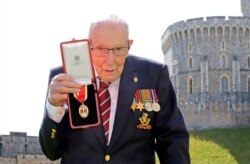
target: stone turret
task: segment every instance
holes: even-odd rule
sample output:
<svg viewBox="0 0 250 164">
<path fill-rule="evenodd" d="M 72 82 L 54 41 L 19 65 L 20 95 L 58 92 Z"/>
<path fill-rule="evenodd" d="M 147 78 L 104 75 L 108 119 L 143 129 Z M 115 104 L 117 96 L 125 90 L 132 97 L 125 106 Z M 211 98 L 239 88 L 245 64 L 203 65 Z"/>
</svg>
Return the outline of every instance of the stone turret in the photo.
<svg viewBox="0 0 250 164">
<path fill-rule="evenodd" d="M 164 56 L 164 62 L 169 66 L 170 77 L 176 92 L 178 104 L 183 113 L 188 129 L 203 129 L 212 128 L 235 127 L 250 126 L 250 36 L 250 0 L 242 0 L 242 6 L 243 17 L 236 17 L 230 16 L 228 17 L 220 16 L 201 18 L 195 18 L 177 22 L 168 27 L 161 38 L 162 42 L 162 49 Z"/>
<path fill-rule="evenodd" d="M 243 16 L 250 17 L 250 0 L 241 0 L 241 8 L 242 14 Z"/>
</svg>

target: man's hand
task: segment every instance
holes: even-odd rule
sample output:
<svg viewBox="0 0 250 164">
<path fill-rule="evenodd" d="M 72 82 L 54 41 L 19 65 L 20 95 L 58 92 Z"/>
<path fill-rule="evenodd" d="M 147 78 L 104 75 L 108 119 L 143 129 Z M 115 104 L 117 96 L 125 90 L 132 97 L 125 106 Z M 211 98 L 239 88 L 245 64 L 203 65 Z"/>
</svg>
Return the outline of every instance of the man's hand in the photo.
<svg viewBox="0 0 250 164">
<path fill-rule="evenodd" d="M 53 78 L 49 86 L 48 97 L 48 101 L 52 104 L 50 105 L 59 106 L 65 105 L 63 104 L 67 102 L 68 94 L 71 93 L 75 93 L 80 92 L 81 84 L 78 83 L 74 81 L 74 80 L 71 76 L 64 74 L 59 74 Z"/>
</svg>

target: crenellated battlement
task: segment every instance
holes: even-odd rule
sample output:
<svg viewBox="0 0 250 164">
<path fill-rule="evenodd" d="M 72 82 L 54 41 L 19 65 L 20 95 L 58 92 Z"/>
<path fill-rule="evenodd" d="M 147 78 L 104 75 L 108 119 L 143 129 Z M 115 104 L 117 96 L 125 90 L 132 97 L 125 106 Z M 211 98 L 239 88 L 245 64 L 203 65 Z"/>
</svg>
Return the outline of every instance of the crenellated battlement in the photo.
<svg viewBox="0 0 250 164">
<path fill-rule="evenodd" d="M 217 36 L 218 30 L 222 29 L 223 34 L 225 34 L 225 31 L 228 30 L 230 36 L 232 36 L 234 31 L 235 31 L 236 35 L 236 37 L 238 37 L 241 31 L 246 35 L 249 37 L 250 23 L 250 17 L 237 17 L 229 16 L 231 17 L 220 16 L 216 16 L 214 17 L 207 17 L 203 18 L 203 17 L 191 19 L 189 19 L 185 21 L 183 20 L 175 23 L 169 26 L 164 33 L 161 38 L 163 47 L 167 47 L 170 45 L 163 45 L 165 44 L 169 44 L 173 42 L 190 39 L 193 37 L 193 39 L 197 39 L 198 33 L 201 33 L 201 37 L 205 36 L 207 32 L 207 36 L 210 37 L 214 29 L 215 36 Z"/>
</svg>

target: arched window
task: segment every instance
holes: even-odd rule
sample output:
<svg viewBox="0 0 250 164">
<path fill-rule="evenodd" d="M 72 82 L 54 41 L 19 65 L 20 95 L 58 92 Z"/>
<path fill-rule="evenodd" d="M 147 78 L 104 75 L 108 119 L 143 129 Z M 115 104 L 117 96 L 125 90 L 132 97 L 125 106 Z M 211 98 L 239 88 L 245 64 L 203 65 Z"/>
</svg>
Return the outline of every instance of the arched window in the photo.
<svg viewBox="0 0 250 164">
<path fill-rule="evenodd" d="M 250 58 L 249 56 L 247 61 L 248 61 L 247 65 L 249 69 L 250 67 Z"/>
<path fill-rule="evenodd" d="M 201 41 L 202 38 L 201 33 L 201 29 L 199 28 L 197 28 L 196 32 L 197 36 L 196 37 L 198 41 Z"/>
<path fill-rule="evenodd" d="M 189 39 L 188 35 L 188 31 L 186 30 L 185 29 L 184 34 L 185 40 L 188 40 Z"/>
<path fill-rule="evenodd" d="M 189 67 L 191 70 L 192 66 L 192 57 L 190 57 L 189 60 Z"/>
<path fill-rule="evenodd" d="M 212 27 L 210 29 L 210 35 L 211 39 L 213 39 L 214 41 L 215 37 L 215 29 L 216 28 Z"/>
<path fill-rule="evenodd" d="M 182 41 L 183 39 L 183 35 L 181 31 L 179 33 L 179 37 L 180 39 L 178 40 Z"/>
<path fill-rule="evenodd" d="M 176 32 L 174 36 L 175 36 L 175 40 L 177 43 L 178 39 L 178 36 Z"/>
<path fill-rule="evenodd" d="M 194 30 L 192 28 L 190 31 L 190 39 L 194 40 L 195 38 Z"/>
<path fill-rule="evenodd" d="M 188 93 L 191 94 L 193 93 L 193 82 L 192 78 L 188 78 Z"/>
<path fill-rule="evenodd" d="M 203 37 L 206 41 L 208 37 L 208 30 L 205 26 L 205 28 L 203 28 Z"/>
<path fill-rule="evenodd" d="M 192 52 L 192 43 L 189 43 L 189 46 L 188 51 L 191 52 Z"/>
<path fill-rule="evenodd" d="M 227 56 L 223 55 L 221 57 L 221 68 L 226 68 L 226 57 Z"/>
<path fill-rule="evenodd" d="M 217 36 L 219 40 L 222 40 L 223 36 L 223 31 L 222 27 L 218 27 L 217 30 Z"/>
<path fill-rule="evenodd" d="M 225 42 L 223 41 L 221 41 L 221 50 L 225 50 Z"/>
<path fill-rule="evenodd" d="M 228 78 L 225 76 L 224 75 L 221 79 L 221 93 L 224 93 L 229 91 L 228 86 Z"/>
<path fill-rule="evenodd" d="M 250 76 L 248 79 L 248 93 L 250 93 Z"/>
</svg>

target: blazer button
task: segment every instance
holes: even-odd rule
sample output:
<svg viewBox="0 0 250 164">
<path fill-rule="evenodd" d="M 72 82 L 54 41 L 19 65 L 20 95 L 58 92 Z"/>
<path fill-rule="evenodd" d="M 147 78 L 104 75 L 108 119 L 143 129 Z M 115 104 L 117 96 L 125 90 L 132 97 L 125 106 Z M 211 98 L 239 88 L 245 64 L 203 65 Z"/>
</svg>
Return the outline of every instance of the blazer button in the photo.
<svg viewBox="0 0 250 164">
<path fill-rule="evenodd" d="M 105 155 L 105 161 L 109 161 L 110 159 L 110 155 L 106 154 L 108 155 Z"/>
</svg>

